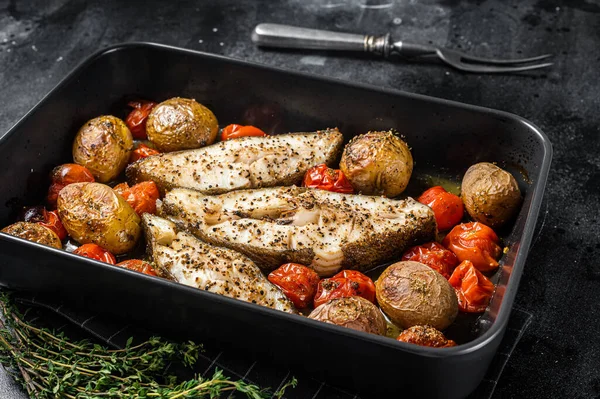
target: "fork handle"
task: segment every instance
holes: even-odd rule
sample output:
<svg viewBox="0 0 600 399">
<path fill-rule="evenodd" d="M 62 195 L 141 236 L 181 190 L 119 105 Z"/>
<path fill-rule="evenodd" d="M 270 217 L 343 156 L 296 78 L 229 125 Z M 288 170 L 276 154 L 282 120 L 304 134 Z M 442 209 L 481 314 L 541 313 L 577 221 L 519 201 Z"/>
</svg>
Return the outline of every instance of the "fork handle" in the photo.
<svg viewBox="0 0 600 399">
<path fill-rule="evenodd" d="M 322 30 L 311 29 L 285 25 L 267 23 L 263 23 L 256 26 L 252 34 L 252 41 L 259 46 L 268 47 L 327 50 L 352 51 L 367 52 L 388 57 L 392 48 L 390 35 L 375 36 L 345 33 Z"/>
</svg>

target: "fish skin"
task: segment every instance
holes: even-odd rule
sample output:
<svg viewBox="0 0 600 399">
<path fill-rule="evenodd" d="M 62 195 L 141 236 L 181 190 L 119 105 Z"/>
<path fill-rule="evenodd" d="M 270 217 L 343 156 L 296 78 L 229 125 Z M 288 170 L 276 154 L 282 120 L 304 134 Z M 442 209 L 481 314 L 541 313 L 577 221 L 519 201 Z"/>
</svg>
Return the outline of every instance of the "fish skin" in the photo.
<svg viewBox="0 0 600 399">
<path fill-rule="evenodd" d="M 342 269 L 355 269 L 363 271 L 400 257 L 405 250 L 414 245 L 435 240 L 437 229 L 433 210 L 411 198 L 395 200 L 382 197 L 335 193 L 321 190 L 293 186 L 236 191 L 216 196 L 208 196 L 192 190 L 175 189 L 167 193 L 160 206 L 160 213 L 204 241 L 237 250 L 254 260 L 263 271 L 268 272 L 287 262 L 299 263 L 311 267 L 321 276 L 330 276 Z"/>
<path fill-rule="evenodd" d="M 263 137 L 247 137 L 219 142 L 203 148 L 160 154 L 141 159 L 127 167 L 126 174 L 130 183 L 134 184 L 148 180 L 154 181 L 162 192 L 177 187 L 193 189 L 206 194 L 218 194 L 234 190 L 299 184 L 308 169 L 318 164 L 332 164 L 338 157 L 343 145 L 343 137 L 337 128 L 309 133 L 293 133 Z"/>
<path fill-rule="evenodd" d="M 233 250 L 219 247 L 203 242 L 188 233 L 178 230 L 175 224 L 163 218 L 146 213 L 142 218 L 148 249 L 160 275 L 183 284 L 218 294 L 290 313 L 297 313 L 295 307 L 282 291 L 268 280 L 254 262 L 247 257 Z"/>
</svg>

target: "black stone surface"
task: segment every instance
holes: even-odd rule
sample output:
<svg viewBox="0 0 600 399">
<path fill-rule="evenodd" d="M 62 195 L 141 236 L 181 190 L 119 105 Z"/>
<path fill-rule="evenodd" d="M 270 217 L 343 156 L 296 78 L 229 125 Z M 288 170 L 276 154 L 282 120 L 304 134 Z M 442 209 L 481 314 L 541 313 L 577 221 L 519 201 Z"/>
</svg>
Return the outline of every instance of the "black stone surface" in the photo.
<svg viewBox="0 0 600 399">
<path fill-rule="evenodd" d="M 598 223 L 600 202 L 600 3 L 596 0 L 555 1 L 551 0 L 407 1 L 378 0 L 192 1 L 148 2 L 42 0 L 32 1 L 0 0 L 0 132 L 5 132 L 77 64 L 92 52 L 120 41 L 145 40 L 205 51 L 277 66 L 445 98 L 510 111 L 531 120 L 547 133 L 554 145 L 554 159 L 536 235 L 521 283 L 516 305 L 535 316 L 515 350 L 496 389 L 494 398 L 600 397 L 600 265 L 600 228 Z M 514 57 L 553 53 L 555 66 L 543 72 L 518 75 L 466 75 L 439 65 L 392 63 L 366 57 L 333 56 L 329 54 L 267 51 L 256 49 L 249 40 L 250 31 L 258 22 L 275 22 L 374 34 L 391 32 L 393 37 L 465 50 L 481 56 Z M 16 397 L 4 373 L 0 373 L 0 398 Z"/>
</svg>

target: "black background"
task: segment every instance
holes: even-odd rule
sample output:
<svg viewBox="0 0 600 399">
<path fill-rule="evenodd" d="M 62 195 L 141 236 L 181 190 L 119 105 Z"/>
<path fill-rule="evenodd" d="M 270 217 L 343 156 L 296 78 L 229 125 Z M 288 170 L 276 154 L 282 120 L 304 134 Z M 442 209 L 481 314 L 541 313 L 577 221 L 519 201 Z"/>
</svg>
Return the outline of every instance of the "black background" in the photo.
<svg viewBox="0 0 600 399">
<path fill-rule="evenodd" d="M 444 0 L 433 1 L 385 0 L 187 1 L 144 2 L 43 0 L 35 1 L 0 1 L 0 132 L 5 132 L 77 64 L 94 51 L 122 41 L 151 41 L 219 54 L 276 66 L 440 97 L 512 112 L 530 120 L 548 134 L 554 146 L 554 159 L 532 249 L 521 282 L 516 306 L 533 314 L 533 320 L 511 358 L 495 392 L 494 398 L 600 397 L 600 261 L 600 229 L 598 225 L 600 195 L 600 2 L 595 0 L 554 1 L 550 0 L 474 1 Z M 548 53 L 554 54 L 554 66 L 541 72 L 517 75 L 467 75 L 442 66 L 383 61 L 367 57 L 334 56 L 310 52 L 280 52 L 259 50 L 250 43 L 250 32 L 258 22 L 274 22 L 363 33 L 380 34 L 390 32 L 394 38 L 461 49 L 477 55 L 512 58 Z M 9 395 L 6 384 L 0 381 L 0 396 Z"/>
</svg>

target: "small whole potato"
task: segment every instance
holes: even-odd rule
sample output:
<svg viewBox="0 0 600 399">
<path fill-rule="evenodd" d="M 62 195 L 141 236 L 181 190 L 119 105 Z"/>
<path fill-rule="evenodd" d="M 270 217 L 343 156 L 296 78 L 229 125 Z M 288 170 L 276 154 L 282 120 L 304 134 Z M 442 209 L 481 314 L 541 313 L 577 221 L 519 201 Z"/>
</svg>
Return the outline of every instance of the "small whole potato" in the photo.
<svg viewBox="0 0 600 399">
<path fill-rule="evenodd" d="M 141 220 L 130 205 L 110 187 L 105 184 L 84 182 L 71 184 L 62 189 L 59 194 L 57 204 L 59 216 L 65 228 L 71 237 L 81 244 L 94 243 L 116 255 L 130 252 L 135 246 L 141 234 Z"/>
<path fill-rule="evenodd" d="M 100 116 L 89 121 L 80 128 L 74 141 L 72 150 L 74 162 L 89 169 L 98 182 L 106 183 L 117 178 L 127 165 L 133 146 L 133 137 L 125 123 L 119 118 L 112 116 Z"/>
<path fill-rule="evenodd" d="M 335 298 L 319 306 L 310 313 L 309 318 L 353 329 L 359 331 L 380 335 L 385 335 L 386 329 L 386 323 L 384 318 L 379 309 L 372 303 L 368 300 L 357 296 L 351 297 Z"/>
<path fill-rule="evenodd" d="M 352 139 L 345 147 L 340 164 L 340 169 L 358 192 L 368 195 L 384 195 L 391 198 L 401 194 L 407 186 L 413 170 L 413 159 L 409 148 L 406 142 L 391 132 L 377 131 L 360 135 Z"/>
<path fill-rule="evenodd" d="M 53 231 L 37 223 L 25 222 L 17 222 L 2 229 L 1 232 L 8 234 L 31 241 L 35 242 L 60 249 L 62 249 L 62 244 L 60 239 L 57 234 Z"/>
<path fill-rule="evenodd" d="M 376 295 L 378 303 L 385 314 L 396 324 L 402 328 L 407 328 L 417 325 L 429 325 L 439 330 L 447 328 L 456 318 L 458 311 L 458 300 L 454 289 L 442 275 L 422 263 L 411 261 L 402 261 L 389 266 L 382 274 L 376 282 Z"/>
<path fill-rule="evenodd" d="M 466 210 L 473 219 L 493 228 L 500 227 L 513 218 L 518 211 L 522 200 L 520 191 L 517 182 L 512 174 L 491 163 L 483 162 L 471 166 L 464 175 L 461 187 L 461 194 Z"/>
<path fill-rule="evenodd" d="M 209 109 L 192 99 L 175 97 L 165 101 L 153 108 L 148 117 L 146 127 L 148 138 L 160 152 L 167 152 L 197 148 L 212 144 L 215 140 L 218 132 L 218 122 L 215 116 Z"/>
</svg>

